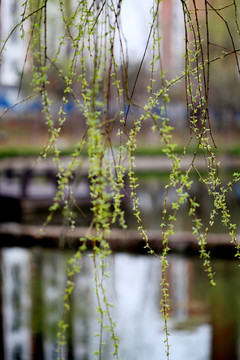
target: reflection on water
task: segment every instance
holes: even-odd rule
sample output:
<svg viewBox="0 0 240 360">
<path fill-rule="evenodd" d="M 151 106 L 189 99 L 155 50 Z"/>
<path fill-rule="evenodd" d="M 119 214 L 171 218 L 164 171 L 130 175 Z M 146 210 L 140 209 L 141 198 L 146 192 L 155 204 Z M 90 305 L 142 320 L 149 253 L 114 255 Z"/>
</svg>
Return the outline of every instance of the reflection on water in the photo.
<svg viewBox="0 0 240 360">
<path fill-rule="evenodd" d="M 167 273 L 170 289 L 171 308 L 169 326 L 170 331 L 171 359 L 182 360 L 204 360 L 239 359 L 238 344 L 240 339 L 238 331 L 240 322 L 239 316 L 240 298 L 239 270 L 236 261 L 214 259 L 213 266 L 217 275 L 217 287 L 210 288 L 200 260 L 196 258 L 187 258 L 176 255 L 170 255 Z M 59 251 L 41 250 L 37 249 L 29 250 L 14 248 L 1 250 L 2 304 L 2 324 L 3 328 L 0 358 L 8 360 L 57 359 L 57 326 L 62 309 L 61 300 L 66 279 L 66 262 L 71 254 Z M 106 284 L 111 301 L 114 305 L 112 316 L 117 323 L 116 332 L 120 339 L 120 357 L 124 360 L 150 360 L 164 359 L 165 350 L 164 345 L 163 323 L 160 312 L 160 300 L 161 264 L 156 258 L 149 256 L 137 256 L 126 254 L 116 254 L 110 258 L 109 269 L 111 275 Z M 86 255 L 82 260 L 81 274 L 76 278 L 76 284 L 69 321 L 69 328 L 64 356 L 65 359 L 89 360 L 94 358 L 93 354 L 98 348 L 99 336 L 93 336 L 99 332 L 96 308 L 97 303 L 94 291 L 94 270 L 92 259 Z M 103 353 L 104 360 L 112 359 L 113 348 L 107 336 L 103 339 L 106 343 Z"/>
<path fill-rule="evenodd" d="M 65 276 L 64 272 L 66 269 L 66 265 L 64 259 L 63 253 L 56 251 L 53 253 L 46 252 L 42 258 L 42 268 L 38 270 L 42 271 L 42 300 L 42 315 L 44 319 L 42 324 L 45 329 L 43 336 L 44 354 L 44 358 L 49 359 L 55 359 L 58 346 L 56 335 L 58 329 L 57 326 L 58 322 L 60 319 L 59 314 L 61 314 L 62 308 L 60 299 L 63 297 L 63 290 L 65 282 Z M 36 307 L 36 313 L 38 310 L 37 305 Z M 38 256 L 42 256 L 39 253 Z"/>
<path fill-rule="evenodd" d="M 12 249 L 10 250 L 2 250 L 1 254 L 2 260 L 2 276 L 3 280 L 2 293 L 2 302 L 4 345 L 4 359 L 8 360 L 17 359 L 31 359 L 31 330 L 30 326 L 31 322 L 31 315 L 30 308 L 31 304 L 30 285 L 30 252 L 20 249 Z"/>
<path fill-rule="evenodd" d="M 45 221 L 48 214 L 48 209 L 52 202 L 53 194 L 51 190 L 53 186 L 52 179 L 48 182 L 41 179 L 34 180 L 33 184 L 29 184 L 27 195 L 19 200 L 19 193 L 12 188 L 6 189 L 0 177 L 0 187 L 3 194 L 9 194 L 10 196 L 2 196 L 1 201 L 4 212 L 1 217 L 0 221 L 15 221 L 22 222 L 26 224 L 37 224 L 41 225 Z M 158 229 L 161 223 L 163 206 L 165 197 L 166 186 L 168 179 L 161 174 L 157 175 L 143 175 L 139 174 L 139 185 L 136 190 L 139 200 L 142 220 L 145 227 L 149 229 Z M 89 185 L 85 179 L 74 185 L 72 190 L 75 192 L 76 200 L 85 216 L 78 212 L 76 219 L 76 226 L 88 226 L 92 220 L 92 213 L 90 210 Z M 202 218 L 203 225 L 207 227 L 209 220 L 209 214 L 213 206 L 213 199 L 210 197 L 206 188 L 202 183 L 194 182 L 191 188 L 190 195 L 195 198 L 199 202 L 201 206 L 198 210 L 198 216 Z M 240 226 L 240 184 L 233 184 L 232 191 L 227 194 L 227 205 L 229 206 L 233 222 Z M 189 205 L 186 203 L 181 206 L 177 218 L 175 230 L 184 231 L 192 231 L 192 222 L 189 218 Z M 130 195 L 130 189 L 126 181 L 126 185 L 124 190 L 123 207 L 126 212 L 126 222 L 129 228 L 137 228 L 136 219 L 132 214 Z M 177 201 L 178 195 L 175 189 L 170 187 L 168 191 L 168 198 L 166 204 L 168 210 L 171 211 L 171 203 Z M 216 233 L 227 232 L 221 221 L 220 214 L 216 216 L 214 227 L 209 230 Z M 63 220 L 61 211 L 56 213 L 51 224 L 62 224 Z M 10 179 L 5 183 L 9 186 L 15 184 L 15 179 Z M 231 177 L 225 174 L 226 178 L 222 183 L 226 186 Z M 11 197 L 16 196 L 18 200 Z M 12 211 L 14 206 L 15 212 Z"/>
<path fill-rule="evenodd" d="M 137 194 L 139 198 L 141 214 L 144 226 L 148 229 L 158 229 L 161 223 L 163 206 L 165 197 L 165 192 L 166 180 L 161 177 L 152 176 L 148 177 L 139 178 L 139 185 L 137 189 Z M 209 222 L 209 215 L 213 207 L 213 200 L 209 195 L 207 190 L 203 184 L 195 182 L 194 183 L 191 188 L 190 195 L 195 198 L 200 205 L 197 211 L 198 216 L 201 217 L 203 225 L 207 226 Z M 235 184 L 232 189 L 232 191 L 227 194 L 227 204 L 230 210 L 232 223 L 233 222 L 240 226 L 240 184 Z M 176 231 L 192 231 L 192 222 L 189 217 L 189 208 L 188 203 L 184 203 L 181 207 L 178 213 L 175 228 Z M 209 230 L 216 233 L 223 232 L 227 232 L 221 221 L 221 214 L 217 215 L 213 227 Z M 170 187 L 168 193 L 168 197 L 166 205 L 169 212 L 171 210 L 171 203 L 177 201 L 178 197 L 176 190 Z M 131 210 L 127 214 L 127 220 L 129 227 L 137 228 L 136 219 L 131 214 Z M 228 180 L 228 176 L 222 183 L 226 185 Z M 127 208 L 131 209 L 131 204 L 127 202 Z"/>
</svg>

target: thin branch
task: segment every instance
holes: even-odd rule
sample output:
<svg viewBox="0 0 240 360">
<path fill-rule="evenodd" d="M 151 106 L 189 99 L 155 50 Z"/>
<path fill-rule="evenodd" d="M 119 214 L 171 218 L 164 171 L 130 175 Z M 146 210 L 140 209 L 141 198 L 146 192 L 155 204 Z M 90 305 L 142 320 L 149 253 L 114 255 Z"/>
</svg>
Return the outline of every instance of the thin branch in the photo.
<svg viewBox="0 0 240 360">
<path fill-rule="evenodd" d="M 159 6 L 160 2 L 158 2 L 157 5 L 157 7 L 153 17 L 153 21 L 152 21 L 148 36 L 144 51 L 139 67 L 137 73 L 133 87 L 130 97 L 127 110 L 126 112 L 125 119 L 124 123 L 126 124 L 127 119 L 130 108 L 130 104 L 132 100 L 136 87 L 140 73 L 142 68 L 149 45 L 151 38 L 152 33 L 156 18 L 158 14 L 159 10 Z"/>
<path fill-rule="evenodd" d="M 217 10 L 206 0 L 206 2 L 211 9 L 220 17 L 225 24 L 226 27 L 231 40 L 231 41 L 233 48 L 233 52 L 235 56 L 237 67 L 239 75 L 240 75 L 240 70 L 239 61 L 237 56 L 236 49 L 233 37 L 227 21 L 224 18 L 219 12 L 218 10 Z"/>
<path fill-rule="evenodd" d="M 20 22 L 14 26 L 10 32 L 5 40 L 4 39 L 3 45 L 0 50 L 0 56 L 1 56 L 4 49 L 9 39 L 17 28 L 22 25 L 22 23 L 26 21 L 29 18 L 40 11 L 45 7 L 45 4 L 43 5 L 26 16 L 22 18 Z"/>
</svg>

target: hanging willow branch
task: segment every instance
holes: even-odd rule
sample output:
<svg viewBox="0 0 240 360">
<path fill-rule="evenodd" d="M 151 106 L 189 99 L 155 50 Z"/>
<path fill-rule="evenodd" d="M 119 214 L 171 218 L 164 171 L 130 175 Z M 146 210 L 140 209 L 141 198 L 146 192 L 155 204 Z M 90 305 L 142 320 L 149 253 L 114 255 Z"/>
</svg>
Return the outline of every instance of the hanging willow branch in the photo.
<svg viewBox="0 0 240 360">
<path fill-rule="evenodd" d="M 64 310 L 59 326 L 59 358 L 62 359 L 62 352 L 65 344 L 66 318 L 70 305 L 70 298 L 74 288 L 74 276 L 81 271 L 81 258 L 86 249 L 87 240 L 92 240 L 92 256 L 95 273 L 94 277 L 99 319 L 99 348 L 95 351 L 99 359 L 103 359 L 103 334 L 106 328 L 111 332 L 114 359 L 119 359 L 119 342 L 105 286 L 107 259 L 111 253 L 107 238 L 114 224 L 126 229 L 123 207 L 124 196 L 131 199 L 133 213 L 136 219 L 138 229 L 145 242 L 146 252 L 158 258 L 162 265 L 161 290 L 162 294 L 161 309 L 164 324 L 166 351 L 166 359 L 170 357 L 168 322 L 170 308 L 167 275 L 170 236 L 174 236 L 175 225 L 182 207 L 189 204 L 189 217 L 193 224 L 193 233 L 199 243 L 199 253 L 211 284 L 215 284 L 210 254 L 207 250 L 207 237 L 218 213 L 230 234 L 230 239 L 236 247 L 236 256 L 240 258 L 240 249 L 236 239 L 237 227 L 232 222 L 225 198 L 234 184 L 240 180 L 240 174 L 236 172 L 226 188 L 219 177 L 220 167 L 214 154 L 215 142 L 211 127 L 211 120 L 209 111 L 211 87 L 211 67 L 234 54 L 236 67 L 239 74 L 239 50 L 235 46 L 237 34 L 239 40 L 238 10 L 236 2 L 222 6 L 214 2 L 192 0 L 188 2 L 181 0 L 185 45 L 185 66 L 172 80 L 168 78 L 162 56 L 161 20 L 162 2 L 171 0 L 154 1 L 151 10 L 152 18 L 144 51 L 131 89 L 128 73 L 128 55 L 125 38 L 121 26 L 121 15 L 123 0 L 70 1 L 67 7 L 67 1 L 29 0 L 23 3 L 24 9 L 21 19 L 5 40 L 0 51 L 0 56 L 14 32 L 27 23 L 28 30 L 23 33 L 28 42 L 24 64 L 31 58 L 32 80 L 33 93 L 19 103 L 41 93 L 43 110 L 49 133 L 49 139 L 42 152 L 42 159 L 46 158 L 52 149 L 58 172 L 58 189 L 45 224 L 49 224 L 58 209 L 63 208 L 63 216 L 69 227 L 75 228 L 75 216 L 85 216 L 74 199 L 73 183 L 74 173 L 80 166 L 83 149 L 87 151 L 89 164 L 88 176 L 90 184 L 92 219 L 89 229 L 84 238 L 79 239 L 79 249 L 68 263 L 68 278 L 63 300 Z M 159 139 L 164 145 L 164 153 L 171 161 L 172 167 L 166 189 L 161 221 L 163 253 L 159 255 L 152 249 L 148 239 L 148 231 L 143 226 L 137 189 L 138 181 L 135 171 L 135 152 L 138 146 L 138 137 L 142 132 L 142 124 L 148 122 L 159 135 Z M 179 82 L 185 92 L 185 103 L 190 131 L 182 155 L 177 155 L 175 151 L 176 145 L 173 141 L 174 130 L 168 113 L 169 93 Z M 76 144 L 72 159 L 67 168 L 63 166 L 58 145 L 64 123 L 68 121 L 66 107 L 71 98 L 79 111 L 79 121 L 84 123 L 84 133 Z M 191 174 L 197 175 L 197 180 L 203 183 L 208 192 L 213 208 L 210 213 L 208 225 L 204 228 L 202 220 L 197 214 L 198 202 L 191 195 L 192 183 Z M 52 70 L 64 85 L 57 119 L 53 118 L 50 74 Z M 212 42 L 212 14 L 217 15 L 219 21 L 225 28 L 230 41 L 229 48 Z M 149 83 L 140 90 L 148 96 L 146 103 L 137 104 L 134 97 L 140 76 L 148 60 L 150 64 Z M 55 49 L 49 46 L 51 23 L 49 10 L 55 4 L 56 25 L 62 24 L 60 37 L 55 40 Z M 189 166 L 184 172 L 180 166 L 191 143 L 196 147 Z M 195 162 L 200 151 L 206 158 L 206 175 L 201 174 Z M 222 12 L 234 9 L 235 35 Z M 168 209 L 169 189 L 175 189 L 178 198 Z M 116 104 L 116 112 L 112 117 L 110 109 L 111 104 Z M 134 107 L 141 109 L 141 115 L 135 116 Z M 223 53 L 215 53 L 212 48 L 224 49 Z M 130 191 L 126 194 L 125 184 L 127 180 Z M 26 69 L 24 65 L 20 83 Z M 8 108 L 0 117 L 7 113 Z"/>
</svg>

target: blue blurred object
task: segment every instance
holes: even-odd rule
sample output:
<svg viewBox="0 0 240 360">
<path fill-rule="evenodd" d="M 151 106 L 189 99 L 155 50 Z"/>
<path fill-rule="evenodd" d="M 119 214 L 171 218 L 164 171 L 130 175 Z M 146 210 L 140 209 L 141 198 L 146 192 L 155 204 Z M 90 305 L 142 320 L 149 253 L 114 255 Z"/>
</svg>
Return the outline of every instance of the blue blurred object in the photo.
<svg viewBox="0 0 240 360">
<path fill-rule="evenodd" d="M 7 98 L 5 94 L 1 94 L 0 97 L 0 107 L 7 108 L 9 108 L 11 105 Z"/>
</svg>

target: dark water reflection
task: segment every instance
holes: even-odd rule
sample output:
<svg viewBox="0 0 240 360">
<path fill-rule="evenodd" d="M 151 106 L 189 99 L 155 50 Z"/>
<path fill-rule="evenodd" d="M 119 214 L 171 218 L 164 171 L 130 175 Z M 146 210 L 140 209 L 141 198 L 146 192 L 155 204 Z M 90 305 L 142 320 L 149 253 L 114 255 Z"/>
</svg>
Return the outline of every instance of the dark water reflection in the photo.
<svg viewBox="0 0 240 360">
<path fill-rule="evenodd" d="M 216 273 L 217 287 L 210 288 L 200 260 L 196 258 L 189 258 L 172 254 L 169 258 L 168 278 L 170 285 L 171 310 L 169 323 L 171 351 L 171 360 L 206 360 L 239 359 L 240 289 L 240 275 L 237 261 L 233 260 L 213 259 L 213 266 Z M 62 309 L 61 301 L 66 277 L 66 263 L 71 253 L 67 252 L 34 249 L 28 250 L 14 248 L 1 250 L 1 330 L 0 358 L 4 360 L 57 359 L 57 326 Z M 153 360 L 164 359 L 164 344 L 163 323 L 160 312 L 160 299 L 161 263 L 153 257 L 127 254 L 116 254 L 110 258 L 109 270 L 111 275 L 106 284 L 111 301 L 114 305 L 112 312 L 113 319 L 118 323 L 116 331 L 120 339 L 120 359 L 125 360 Z M 70 319 L 70 330 L 67 338 L 68 346 L 65 350 L 65 359 L 94 360 L 93 352 L 97 350 L 99 338 L 92 335 L 100 332 L 96 311 L 96 298 L 94 292 L 94 271 L 92 259 L 87 255 L 83 257 L 81 274 L 76 278 L 76 286 L 72 302 L 72 308 Z M 103 360 L 113 359 L 112 353 L 113 349 L 106 336 Z"/>
<path fill-rule="evenodd" d="M 165 189 L 168 179 L 168 175 L 158 174 L 138 174 L 139 178 L 139 185 L 137 188 L 137 195 L 139 198 L 140 208 L 144 226 L 149 229 L 159 229 L 162 219 L 162 213 L 165 196 Z M 39 200 L 39 193 L 43 198 L 45 193 L 43 189 L 49 185 L 46 182 L 44 185 L 34 184 L 34 191 L 30 192 L 29 196 L 26 201 L 23 201 L 22 212 L 22 222 L 26 224 L 36 224 L 41 225 L 45 221 L 48 214 L 47 208 L 52 204 L 52 197 L 47 193 L 47 197 L 43 203 Z M 75 186 L 76 190 L 75 193 L 78 205 L 82 212 L 77 211 L 75 205 L 72 210 L 77 212 L 75 221 L 77 226 L 88 226 L 92 220 L 92 214 L 89 203 L 89 190 L 87 184 L 79 184 Z M 210 212 L 213 206 L 213 200 L 209 195 L 204 185 L 198 182 L 194 181 L 189 194 L 196 199 L 201 206 L 197 210 L 197 214 L 202 220 L 204 226 L 208 225 Z M 231 215 L 231 220 L 239 226 L 240 224 L 240 184 L 235 184 L 227 196 L 227 204 L 229 207 Z M 186 231 L 192 231 L 192 222 L 189 218 L 189 207 L 188 203 L 184 203 L 180 208 L 175 226 L 175 230 Z M 129 228 L 137 228 L 136 219 L 132 214 L 129 185 L 126 184 L 123 201 L 123 207 L 126 213 L 126 221 Z M 227 232 L 226 228 L 222 225 L 220 213 L 215 219 L 215 222 L 210 231 L 217 233 Z M 8 206 L 11 218 L 7 220 L 4 220 L 3 213 L 0 220 L 1 221 L 15 221 L 12 210 L 13 206 L 10 202 L 8 197 L 7 202 L 1 203 L 5 214 Z M 175 190 L 170 188 L 168 193 L 167 210 L 171 212 L 171 201 L 176 202 L 178 196 Z M 57 212 L 53 218 L 52 224 L 63 224 L 63 219 L 61 212 Z M 226 175 L 226 179 L 222 183 L 226 185 L 231 176 Z M 33 192 L 35 195 L 35 201 L 31 197 Z M 77 190 L 81 186 L 81 191 Z M 82 192 L 79 198 L 79 192 Z"/>
<path fill-rule="evenodd" d="M 165 195 L 165 185 L 167 184 L 167 180 L 160 175 L 158 177 L 149 175 L 145 177 L 139 177 L 139 186 L 137 189 L 144 226 L 149 229 L 158 229 L 161 223 L 163 206 Z M 209 220 L 209 215 L 213 207 L 213 199 L 209 195 L 205 186 L 199 182 L 194 181 L 189 194 L 201 205 L 197 210 L 197 216 L 201 218 L 204 227 L 208 226 Z M 231 221 L 240 226 L 240 184 L 235 184 L 230 192 L 226 196 L 227 205 L 230 211 L 231 217 Z M 192 231 L 192 222 L 189 216 L 189 206 L 187 202 L 181 206 L 177 215 L 177 219 L 175 226 L 176 231 Z M 229 231 L 223 225 L 221 219 L 221 212 L 216 216 L 214 226 L 209 230 L 216 233 L 227 232 Z M 174 188 L 169 188 L 167 204 L 167 210 L 171 212 L 171 203 L 177 201 L 178 195 Z M 136 220 L 129 213 L 127 216 L 130 227 L 136 227 Z M 226 174 L 226 179 L 222 181 L 225 187 L 230 178 Z"/>
</svg>

